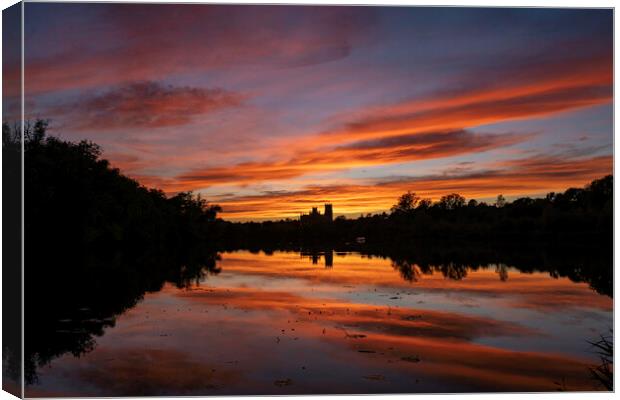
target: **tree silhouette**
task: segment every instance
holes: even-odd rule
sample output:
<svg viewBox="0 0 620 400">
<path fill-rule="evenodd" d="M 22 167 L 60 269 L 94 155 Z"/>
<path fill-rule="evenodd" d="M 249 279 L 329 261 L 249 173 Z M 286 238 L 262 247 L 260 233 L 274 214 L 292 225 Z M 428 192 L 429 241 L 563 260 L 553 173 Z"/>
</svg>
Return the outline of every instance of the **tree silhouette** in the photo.
<svg viewBox="0 0 620 400">
<path fill-rule="evenodd" d="M 506 205 L 506 201 L 505 197 L 501 194 L 499 195 L 498 195 L 496 200 L 495 205 L 497 208 L 501 208 L 505 206 Z"/>
<path fill-rule="evenodd" d="M 438 204 L 440 208 L 447 210 L 452 210 L 463 207 L 465 204 L 465 198 L 457 193 L 452 193 L 441 197 L 441 198 Z"/>
<path fill-rule="evenodd" d="M 113 326 L 115 317 L 137 303 L 146 292 L 160 290 L 166 281 L 183 288 L 210 274 L 218 274 L 216 244 L 216 219 L 220 208 L 191 193 L 182 193 L 167 199 L 162 191 L 145 187 L 114 168 L 103 158 L 101 148 L 90 141 L 70 142 L 46 135 L 48 121 L 38 120 L 24 125 L 24 202 L 25 300 L 24 367 L 26 384 L 36 382 L 36 369 L 68 351 L 76 356 L 91 350 L 106 326 Z M 3 124 L 3 154 L 17 160 L 21 158 L 21 127 Z M 21 369 L 20 353 L 9 352 L 14 356 L 5 360 L 7 373 L 19 376 Z"/>
<path fill-rule="evenodd" d="M 414 193 L 409 191 L 408 192 L 400 196 L 397 203 L 391 209 L 392 213 L 401 213 L 406 214 L 412 212 L 416 207 L 421 198 Z"/>
</svg>

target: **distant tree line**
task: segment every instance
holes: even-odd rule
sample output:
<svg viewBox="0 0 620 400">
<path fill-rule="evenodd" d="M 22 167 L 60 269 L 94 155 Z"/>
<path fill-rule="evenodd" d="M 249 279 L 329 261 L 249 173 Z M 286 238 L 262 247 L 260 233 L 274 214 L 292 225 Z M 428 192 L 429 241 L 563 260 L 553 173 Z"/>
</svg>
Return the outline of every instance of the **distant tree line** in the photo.
<svg viewBox="0 0 620 400">
<path fill-rule="evenodd" d="M 501 194 L 493 204 L 467 199 L 456 193 L 448 194 L 434 202 L 411 191 L 400 196 L 389 212 L 364 215 L 352 220 L 341 216 L 332 221 L 321 220 L 315 223 L 303 223 L 297 219 L 274 221 L 236 223 L 216 218 L 221 208 L 189 192 L 183 192 L 168 198 L 161 190 L 146 188 L 111 166 L 107 160 L 101 158 L 101 150 L 96 144 L 86 141 L 74 143 L 46 135 L 47 121 L 39 120 L 25 127 L 25 197 L 27 241 L 42 249 L 49 244 L 56 250 L 59 241 L 85 256 L 103 251 L 107 256 L 119 250 L 126 254 L 144 253 L 157 254 L 157 258 L 184 257 L 197 245 L 214 249 L 248 248 L 257 245 L 346 244 L 361 238 L 370 245 L 417 243 L 421 241 L 556 240 L 590 239 L 611 244 L 613 229 L 613 177 L 609 175 L 593 181 L 583 188 L 570 188 L 561 193 L 550 193 L 542 198 L 519 198 L 509 202 Z M 3 123 L 3 149 L 16 148 L 16 130 Z"/>
<path fill-rule="evenodd" d="M 402 194 L 388 213 L 361 216 L 357 219 L 337 218 L 331 223 L 308 225 L 296 220 L 236 223 L 219 221 L 218 226 L 223 243 L 230 247 L 252 247 L 268 245 L 293 245 L 335 243 L 343 244 L 355 242 L 357 238 L 363 238 L 366 243 L 373 246 L 385 245 L 390 247 L 428 241 L 436 242 L 451 241 L 514 241 L 519 242 L 531 240 L 560 241 L 590 241 L 611 246 L 613 227 L 613 177 L 609 175 L 593 181 L 583 188 L 570 188 L 561 193 L 549 193 L 543 198 L 522 197 L 509 203 L 501 194 L 493 204 L 467 199 L 456 193 L 446 195 L 436 202 L 421 197 L 412 191 Z"/>
<path fill-rule="evenodd" d="M 189 264 L 203 249 L 272 248 L 316 245 L 338 247 L 362 240 L 370 247 L 408 246 L 422 242 L 485 242 L 496 241 L 514 242 L 533 241 L 570 242 L 575 241 L 611 245 L 613 233 L 613 177 L 609 175 L 593 181 L 583 188 L 570 188 L 561 193 L 550 193 L 542 198 L 519 198 L 509 202 L 501 194 L 493 204 L 466 199 L 458 193 L 448 194 L 434 202 L 411 191 L 400 196 L 389 212 L 349 219 L 341 216 L 332 221 L 322 220 L 315 223 L 305 223 L 295 220 L 236 223 L 216 218 L 220 208 L 189 192 L 183 192 L 168 198 L 161 190 L 147 188 L 123 174 L 101 157 L 101 150 L 96 144 L 86 141 L 74 143 L 46 135 L 47 121 L 39 120 L 25 126 L 25 213 L 26 247 L 30 243 L 41 251 L 36 254 L 51 254 L 63 248 L 64 256 L 82 260 L 89 257 L 98 262 L 104 259 L 106 265 L 122 256 L 130 259 L 150 257 L 162 264 Z M 15 129 L 3 123 L 3 150 L 7 153 L 17 153 L 19 148 Z"/>
<path fill-rule="evenodd" d="M 304 224 L 297 220 L 234 223 L 221 220 L 217 222 L 220 247 L 232 250 L 241 248 L 256 252 L 261 250 L 267 253 L 283 249 L 322 253 L 336 249 L 340 251 L 355 251 L 374 257 L 389 258 L 405 280 L 414 280 L 421 274 L 439 272 L 451 279 L 461 279 L 467 275 L 467 271 L 485 266 L 502 264 L 517 268 L 523 272 L 545 271 L 554 276 L 567 277 L 576 282 L 586 282 L 599 293 L 613 297 L 613 176 L 607 176 L 594 180 L 583 188 L 570 188 L 561 193 L 550 193 L 542 198 L 519 198 L 509 203 L 501 194 L 493 204 L 466 199 L 458 194 L 448 194 L 435 202 L 422 198 L 410 191 L 400 196 L 389 212 L 361 216 L 355 219 L 338 217 L 331 223 Z"/>
</svg>

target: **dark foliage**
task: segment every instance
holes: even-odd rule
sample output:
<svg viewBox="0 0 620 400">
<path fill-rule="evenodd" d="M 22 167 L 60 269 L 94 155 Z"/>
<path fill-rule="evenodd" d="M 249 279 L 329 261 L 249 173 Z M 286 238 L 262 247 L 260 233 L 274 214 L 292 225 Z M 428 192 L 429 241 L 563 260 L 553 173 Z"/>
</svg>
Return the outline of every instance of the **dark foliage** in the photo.
<svg viewBox="0 0 620 400">
<path fill-rule="evenodd" d="M 613 391 L 613 332 L 610 331 L 610 335 L 600 335 L 600 340 L 590 343 L 600 358 L 600 364 L 590 369 L 592 378 L 595 380 L 608 391 Z"/>
<path fill-rule="evenodd" d="M 136 257 L 146 254 L 175 258 L 186 252 L 191 245 L 208 243 L 213 239 L 212 225 L 219 210 L 218 206 L 209 206 L 204 200 L 189 193 L 181 193 L 169 199 L 159 190 L 145 188 L 136 181 L 121 174 L 119 170 L 110 166 L 107 160 L 101 158 L 100 148 L 95 144 L 85 141 L 74 143 L 45 136 L 46 122 L 37 120 L 31 133 L 27 131 L 25 145 L 25 198 L 27 243 L 36 243 L 37 248 L 51 245 L 50 251 L 59 251 L 58 245 L 64 243 L 83 258 L 95 255 L 98 260 L 118 252 Z M 176 254 L 170 254 L 170 249 L 177 249 Z"/>
<path fill-rule="evenodd" d="M 213 226 L 219 207 L 210 205 L 203 199 L 186 192 L 167 198 L 161 191 L 146 188 L 109 165 L 108 161 L 102 158 L 98 145 L 85 141 L 74 143 L 46 136 L 47 122 L 40 120 L 26 126 L 24 137 L 25 243 L 25 383 L 36 381 L 36 369 L 59 355 L 69 352 L 77 356 L 93 348 L 95 336 L 102 335 L 105 327 L 114 325 L 115 316 L 134 306 L 146 292 L 157 291 L 167 282 L 183 287 L 209 273 L 217 273 Z M 3 124 L 3 153 L 20 157 L 20 142 L 15 130 Z M 19 374 L 19 361 L 15 353 L 15 360 L 6 360 L 7 368 L 15 374 Z"/>
<path fill-rule="evenodd" d="M 594 181 L 584 188 L 571 188 L 562 193 L 550 193 L 544 198 L 520 198 L 508 203 L 501 194 L 494 205 L 467 200 L 458 194 L 448 194 L 435 203 L 427 199 L 420 199 L 415 193 L 409 192 L 400 197 L 390 214 L 386 213 L 362 216 L 356 219 L 337 218 L 332 222 L 325 222 L 309 225 L 296 220 L 238 223 L 218 221 L 218 227 L 223 244 L 230 248 L 256 248 L 300 245 L 342 245 L 355 242 L 356 238 L 363 237 L 370 246 L 392 246 L 396 243 L 401 247 L 419 243 L 468 243 L 509 242 L 513 243 L 540 242 L 551 243 L 588 242 L 611 249 L 613 228 L 613 179 L 611 175 Z"/>
<path fill-rule="evenodd" d="M 2 272 L 3 282 L 2 287 L 3 357 L 3 379 L 17 376 L 22 367 L 21 362 L 22 334 L 21 327 L 22 323 L 21 308 L 15 300 L 23 297 L 20 284 L 22 267 L 21 250 L 22 224 L 21 217 L 22 204 L 21 187 L 22 166 L 21 151 L 21 139 L 15 136 L 15 132 L 20 132 L 21 126 L 11 130 L 7 125 L 3 125 L 3 132 L 2 184 L 4 192 L 2 210 L 3 249 L 2 254 Z M 15 387 L 21 387 L 21 380 L 17 380 Z M 14 391 L 15 396 L 20 396 L 19 391 Z"/>
</svg>

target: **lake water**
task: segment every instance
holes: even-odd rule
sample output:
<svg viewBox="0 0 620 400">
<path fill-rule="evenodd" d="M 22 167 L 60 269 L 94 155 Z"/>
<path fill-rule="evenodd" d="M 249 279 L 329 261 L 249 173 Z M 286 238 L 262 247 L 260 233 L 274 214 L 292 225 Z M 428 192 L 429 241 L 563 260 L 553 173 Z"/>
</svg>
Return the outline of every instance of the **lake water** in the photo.
<svg viewBox="0 0 620 400">
<path fill-rule="evenodd" d="M 37 380 L 26 387 L 26 396 L 92 396 L 361 393 L 602 390 L 590 377 L 588 368 L 600 362 L 589 343 L 612 328 L 612 299 L 591 289 L 588 284 L 550 276 L 549 272 L 523 273 L 504 264 L 470 268 L 449 264 L 422 269 L 415 265 L 400 266 L 388 258 L 367 257 L 357 253 L 321 253 L 277 252 L 270 254 L 240 251 L 221 254 L 218 274 L 208 274 L 186 289 L 167 284 L 159 291 L 148 293 L 133 307 L 116 317 L 94 337 L 93 348 L 77 357 L 66 352 L 37 369 Z"/>
</svg>

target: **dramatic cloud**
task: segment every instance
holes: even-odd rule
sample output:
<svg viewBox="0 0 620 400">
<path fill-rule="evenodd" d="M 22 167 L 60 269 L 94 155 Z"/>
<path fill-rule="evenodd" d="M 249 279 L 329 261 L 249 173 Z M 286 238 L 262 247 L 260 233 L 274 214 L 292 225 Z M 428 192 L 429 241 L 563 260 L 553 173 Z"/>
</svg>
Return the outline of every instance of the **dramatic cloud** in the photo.
<svg viewBox="0 0 620 400">
<path fill-rule="evenodd" d="M 26 7 L 25 79 L 27 115 L 52 119 L 52 132 L 71 140 L 89 139 L 101 145 L 113 164 L 142 183 L 172 193 L 188 190 L 202 191 L 211 200 L 223 203 L 226 218 L 252 219 L 293 217 L 316 201 L 332 201 L 340 212 L 351 214 L 386 210 L 403 190 L 414 190 L 433 198 L 455 191 L 476 199 L 504 195 L 531 195 L 583 185 L 589 180 L 611 172 L 613 53 L 613 13 L 605 10 L 474 9 L 286 6 L 77 4 L 28 3 Z M 3 67 L 6 103 L 4 113 L 12 117 L 18 111 L 19 87 L 20 66 L 15 47 Z M 572 146 L 572 153 L 557 154 L 561 146 Z"/>
<path fill-rule="evenodd" d="M 195 117 L 205 115 L 223 108 L 238 106 L 242 101 L 243 97 L 237 94 L 228 92 L 219 88 L 209 89 L 165 85 L 155 82 L 136 82 L 109 90 L 101 94 L 93 94 L 84 96 L 74 103 L 62 106 L 55 110 L 56 114 L 72 120 L 71 125 L 86 129 L 130 128 L 139 127 L 158 127 L 180 125 L 186 124 Z"/>
<path fill-rule="evenodd" d="M 351 157 L 366 160 L 379 160 L 383 162 L 400 162 L 421 159 L 447 157 L 472 152 L 481 152 L 500 147 L 506 147 L 529 139 L 533 135 L 507 133 L 503 134 L 478 134 L 465 130 L 409 134 L 373 140 L 356 142 L 335 148 L 331 155 L 335 159 L 342 157 Z"/>
<path fill-rule="evenodd" d="M 601 156 L 579 159 L 546 156 L 534 156 L 529 158 L 504 161 L 498 163 L 487 170 L 464 173 L 378 180 L 372 184 L 349 184 L 318 186 L 308 186 L 304 190 L 279 192 L 253 196 L 212 197 L 224 208 L 224 217 L 234 219 L 246 219 L 296 217 L 302 212 L 307 212 L 311 206 L 328 202 L 333 203 L 336 213 L 356 214 L 380 211 L 389 209 L 401 194 L 410 190 L 435 200 L 448 193 L 459 193 L 468 198 L 494 198 L 500 193 L 506 196 L 531 195 L 540 195 L 552 191 L 562 191 L 571 186 L 582 186 L 594 179 L 612 173 L 613 156 Z"/>
<path fill-rule="evenodd" d="M 72 26 L 56 26 L 43 34 L 33 24 L 51 10 L 43 5 L 27 5 L 32 17 L 26 21 L 27 29 L 34 31 L 27 37 L 26 90 L 31 94 L 53 91 L 115 84 L 143 79 L 159 79 L 170 74 L 253 65 L 274 65 L 280 67 L 294 67 L 320 64 L 347 57 L 352 47 L 364 40 L 372 26 L 374 18 L 371 11 L 365 8 L 256 6 L 152 5 L 115 4 L 109 5 L 91 6 L 84 18 L 72 20 Z M 10 79 L 19 77 L 19 66 L 16 62 L 7 72 Z M 65 44 L 66 36 L 77 33 L 81 36 Z"/>
<path fill-rule="evenodd" d="M 510 82 L 488 89 L 471 88 L 467 91 L 456 93 L 444 93 L 419 100 L 403 102 L 364 111 L 353 121 L 347 123 L 344 129 L 329 131 L 324 134 L 331 141 L 337 140 L 346 141 L 364 138 L 377 138 L 395 136 L 405 133 L 442 129 L 459 129 L 510 120 L 543 116 L 564 111 L 607 103 L 613 100 L 611 58 L 596 64 L 590 62 L 574 66 L 564 71 L 560 70 L 553 76 L 546 76 L 541 80 L 532 80 L 516 87 Z"/>
<path fill-rule="evenodd" d="M 500 134 L 477 134 L 462 130 L 456 131 L 436 132 L 413 134 L 372 141 L 363 141 L 333 148 L 320 148 L 313 151 L 304 151 L 289 160 L 263 163 L 243 163 L 230 167 L 210 168 L 200 171 L 193 171 L 178 177 L 179 184 L 197 188 L 202 188 L 220 184 L 244 184 L 292 178 L 310 173 L 334 171 L 350 168 L 446 157 L 474 152 L 480 152 L 514 144 L 527 139 L 530 135 Z"/>
<path fill-rule="evenodd" d="M 291 158 L 267 162 L 248 162 L 229 167 L 208 168 L 202 171 L 192 171 L 177 178 L 189 187 L 198 189 L 218 184 L 245 184 L 273 180 L 285 180 L 311 173 L 342 170 L 352 168 L 453 156 L 461 154 L 474 153 L 512 145 L 532 136 L 511 134 L 479 135 L 468 132 L 464 128 L 516 119 L 536 117 L 558 112 L 606 103 L 612 99 L 610 64 L 589 61 L 552 75 L 535 70 L 532 77 L 543 79 L 518 86 L 509 85 L 483 90 L 473 89 L 468 92 L 450 93 L 411 102 L 407 101 L 387 107 L 359 111 L 360 116 L 356 121 L 347 123 L 344 130 L 332 131 L 281 145 L 290 153 L 293 149 L 299 149 L 296 155 Z"/>
</svg>

